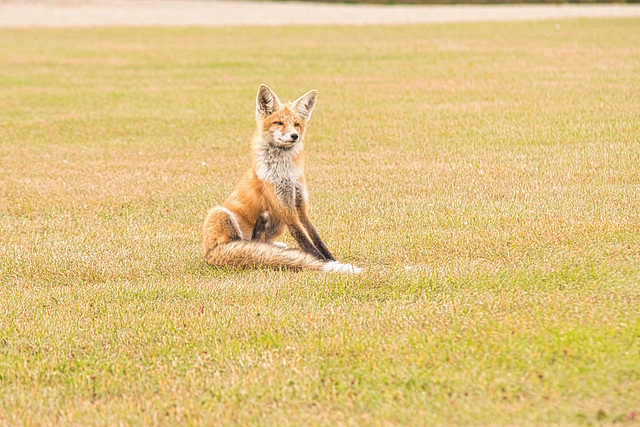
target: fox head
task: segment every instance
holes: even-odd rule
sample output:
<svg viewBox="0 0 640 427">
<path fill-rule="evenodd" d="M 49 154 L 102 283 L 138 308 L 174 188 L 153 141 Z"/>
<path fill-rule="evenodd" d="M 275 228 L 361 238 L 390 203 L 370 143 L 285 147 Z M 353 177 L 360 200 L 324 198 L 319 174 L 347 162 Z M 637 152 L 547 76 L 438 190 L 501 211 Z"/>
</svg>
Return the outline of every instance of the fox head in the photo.
<svg viewBox="0 0 640 427">
<path fill-rule="evenodd" d="M 259 88 L 256 100 L 256 121 L 260 138 L 262 142 L 278 148 L 289 150 L 296 146 L 300 147 L 304 137 L 305 129 L 316 103 L 317 97 L 317 90 L 311 90 L 293 102 L 282 104 L 275 93 L 267 86 L 263 84 Z"/>
</svg>

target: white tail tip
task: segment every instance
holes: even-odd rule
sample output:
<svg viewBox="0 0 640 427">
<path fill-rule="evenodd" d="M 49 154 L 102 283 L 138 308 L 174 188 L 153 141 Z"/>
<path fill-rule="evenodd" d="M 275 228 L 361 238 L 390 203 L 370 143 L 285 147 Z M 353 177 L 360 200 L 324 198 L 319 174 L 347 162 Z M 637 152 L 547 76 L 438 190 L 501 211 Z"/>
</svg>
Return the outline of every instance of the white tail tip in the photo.
<svg viewBox="0 0 640 427">
<path fill-rule="evenodd" d="M 323 267 L 323 272 L 334 273 L 356 274 L 360 274 L 363 270 L 351 264 L 344 264 L 337 261 L 332 261 L 326 263 Z"/>
</svg>

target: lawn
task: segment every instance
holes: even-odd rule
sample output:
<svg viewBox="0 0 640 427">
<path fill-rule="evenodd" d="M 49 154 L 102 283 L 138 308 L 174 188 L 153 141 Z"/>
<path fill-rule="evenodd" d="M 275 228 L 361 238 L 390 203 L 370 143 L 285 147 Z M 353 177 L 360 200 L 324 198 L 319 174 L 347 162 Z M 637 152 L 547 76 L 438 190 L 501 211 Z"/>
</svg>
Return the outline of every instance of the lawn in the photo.
<svg viewBox="0 0 640 427">
<path fill-rule="evenodd" d="M 181 29 L 0 30 L 0 424 L 196 424 L 357 425 L 489 424 L 493 425 L 638 423 L 640 414 L 640 20 L 459 24 L 393 27 Z M 223 201 L 249 162 L 255 94 L 260 83 L 269 84 L 282 99 L 292 99 L 315 87 L 320 97 L 307 134 L 307 175 L 314 223 L 336 257 L 367 270 L 357 277 L 308 272 L 215 270 L 205 265 L 200 252 L 201 224 L 207 209 Z"/>
</svg>

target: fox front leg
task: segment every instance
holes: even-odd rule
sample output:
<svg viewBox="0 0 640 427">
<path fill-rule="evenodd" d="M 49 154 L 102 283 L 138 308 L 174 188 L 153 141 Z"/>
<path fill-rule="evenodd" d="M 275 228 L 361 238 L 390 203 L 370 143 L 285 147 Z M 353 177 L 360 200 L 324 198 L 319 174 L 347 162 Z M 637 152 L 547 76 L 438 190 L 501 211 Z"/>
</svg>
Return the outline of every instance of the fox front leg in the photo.
<svg viewBox="0 0 640 427">
<path fill-rule="evenodd" d="M 306 230 L 314 245 L 317 249 L 323 256 L 327 260 L 334 261 L 335 259 L 319 235 L 319 234 L 311 222 L 308 216 L 301 216 L 301 223 Z"/>
<path fill-rule="evenodd" d="M 308 253 L 312 255 L 316 258 L 323 261 L 327 260 L 323 254 L 317 249 L 304 229 L 299 221 L 297 219 L 288 224 L 289 230 L 296 241 L 300 246 L 303 251 Z"/>
<path fill-rule="evenodd" d="M 300 219 L 296 207 L 297 196 L 302 196 L 299 186 L 293 182 L 288 180 L 284 180 L 276 184 L 274 189 L 279 211 L 278 216 L 282 218 L 293 237 L 303 251 L 308 253 L 318 259 L 324 261 L 328 259 L 319 251 L 312 241 L 304 226 L 300 223 Z"/>
<path fill-rule="evenodd" d="M 310 219 L 307 212 L 307 195 L 306 190 L 300 183 L 296 187 L 295 201 L 298 214 L 301 223 L 316 248 L 323 256 L 326 260 L 333 261 L 336 260 L 323 241 Z"/>
</svg>

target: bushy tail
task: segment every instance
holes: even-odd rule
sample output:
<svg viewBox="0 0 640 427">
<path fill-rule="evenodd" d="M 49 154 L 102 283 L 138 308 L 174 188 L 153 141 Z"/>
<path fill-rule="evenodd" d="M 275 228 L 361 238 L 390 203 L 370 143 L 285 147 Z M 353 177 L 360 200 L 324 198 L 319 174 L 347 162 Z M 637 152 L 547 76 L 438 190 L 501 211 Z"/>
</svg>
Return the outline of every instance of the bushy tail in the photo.
<svg viewBox="0 0 640 427">
<path fill-rule="evenodd" d="M 328 264 L 333 264 L 318 259 L 299 250 L 283 248 L 270 243 L 244 240 L 234 240 L 229 242 L 221 243 L 208 249 L 205 255 L 207 263 L 216 267 L 247 268 L 265 267 L 276 268 L 306 269 L 310 269 L 322 271 L 329 271 Z"/>
</svg>

